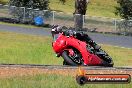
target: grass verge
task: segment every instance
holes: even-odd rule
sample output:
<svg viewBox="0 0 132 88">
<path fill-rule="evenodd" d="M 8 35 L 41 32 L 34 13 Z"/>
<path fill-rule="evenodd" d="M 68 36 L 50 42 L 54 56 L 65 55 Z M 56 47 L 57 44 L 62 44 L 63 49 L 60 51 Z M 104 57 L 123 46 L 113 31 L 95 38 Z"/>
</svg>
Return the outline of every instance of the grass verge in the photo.
<svg viewBox="0 0 132 88">
<path fill-rule="evenodd" d="M 92 16 L 98 16 L 109 17 L 120 18 L 120 17 L 115 15 L 114 13 L 115 9 L 115 6 L 117 6 L 117 4 L 115 0 L 91 0 L 89 2 L 91 3 L 88 4 L 87 11 L 87 15 Z M 63 4 L 58 1 L 60 0 L 49 0 L 50 2 L 50 4 L 49 5 L 52 10 L 61 11 L 67 13 L 73 13 L 75 8 L 74 7 L 74 0 L 66 0 L 66 2 L 63 6 Z"/>
<path fill-rule="evenodd" d="M 50 65 L 62 64 L 62 61 L 64 61 L 60 58 L 56 58 L 54 53 L 52 49 L 51 38 L 49 37 L 40 36 L 30 35 L 19 34 L 15 33 L 5 32 L 0 32 L 0 63 L 21 64 L 45 64 Z M 109 53 L 109 54 L 113 59 L 116 67 L 117 66 L 132 66 L 132 49 L 127 49 L 118 47 L 114 47 L 109 45 L 102 45 L 102 48 Z"/>
<path fill-rule="evenodd" d="M 31 25 L 27 24 L 29 25 L 21 24 L 16 24 L 12 23 L 0 22 L 0 25 L 4 25 L 13 26 L 19 27 L 30 28 L 41 28 L 33 25 Z"/>
<path fill-rule="evenodd" d="M 51 38 L 47 37 L 39 36 L 35 36 L 19 34 L 6 32 L 0 32 L 0 63 L 6 63 L 23 64 L 30 64 L 28 63 L 33 64 L 61 64 L 62 59 L 57 59 L 54 55 L 54 53 L 51 46 Z"/>
<path fill-rule="evenodd" d="M 4 78 L 0 79 L 0 84 L 1 88 L 130 88 L 132 87 L 132 83 L 130 84 L 88 84 L 83 86 L 79 86 L 76 82 L 75 77 L 71 76 L 66 76 L 54 74 L 40 74 L 42 75 L 37 74 L 39 75 L 30 76 L 16 77 L 8 78 Z"/>
</svg>

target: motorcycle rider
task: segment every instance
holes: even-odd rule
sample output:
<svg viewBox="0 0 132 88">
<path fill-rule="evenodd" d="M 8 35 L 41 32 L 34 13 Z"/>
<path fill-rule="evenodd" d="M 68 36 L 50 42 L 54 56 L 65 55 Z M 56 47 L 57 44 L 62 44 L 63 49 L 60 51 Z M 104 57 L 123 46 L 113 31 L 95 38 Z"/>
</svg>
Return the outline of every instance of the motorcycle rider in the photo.
<svg viewBox="0 0 132 88">
<path fill-rule="evenodd" d="M 53 25 L 52 27 L 52 31 L 51 29 L 52 36 L 54 41 L 58 38 L 59 32 L 63 31 L 62 30 L 61 26 L 55 25 Z"/>
<path fill-rule="evenodd" d="M 101 48 L 101 46 L 100 46 L 93 41 L 86 33 L 81 32 L 77 32 L 71 29 L 70 29 L 66 31 L 65 31 L 67 35 L 71 35 L 69 36 L 73 35 L 77 37 L 75 38 L 82 39 L 80 40 L 85 41 L 95 49 L 97 50 Z M 59 34 L 60 31 L 61 33 L 63 28 L 61 26 L 55 25 L 52 27 L 51 33 L 52 31 L 52 35 L 54 39 L 54 42 L 56 40 Z"/>
</svg>

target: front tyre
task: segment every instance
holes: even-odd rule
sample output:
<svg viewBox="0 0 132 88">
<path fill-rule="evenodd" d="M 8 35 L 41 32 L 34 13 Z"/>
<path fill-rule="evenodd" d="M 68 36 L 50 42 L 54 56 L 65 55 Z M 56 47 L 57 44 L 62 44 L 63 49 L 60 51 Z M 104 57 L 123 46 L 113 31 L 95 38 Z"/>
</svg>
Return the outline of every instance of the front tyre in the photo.
<svg viewBox="0 0 132 88">
<path fill-rule="evenodd" d="M 79 52 L 75 51 L 73 52 L 76 52 L 74 56 L 70 56 L 68 51 L 64 51 L 62 54 L 63 60 L 64 58 L 63 65 L 67 65 L 76 66 L 84 64 L 83 63 L 82 59 L 81 58 L 81 54 L 80 56 Z"/>
</svg>

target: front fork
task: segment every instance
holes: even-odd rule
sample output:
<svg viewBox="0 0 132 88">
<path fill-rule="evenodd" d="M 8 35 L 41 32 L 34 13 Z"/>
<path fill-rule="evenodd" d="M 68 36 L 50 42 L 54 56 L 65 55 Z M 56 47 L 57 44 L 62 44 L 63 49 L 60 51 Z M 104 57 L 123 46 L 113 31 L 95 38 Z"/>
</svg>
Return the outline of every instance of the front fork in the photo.
<svg viewBox="0 0 132 88">
<path fill-rule="evenodd" d="M 56 53 L 56 57 L 60 57 L 62 53 L 62 52 L 66 50 L 67 51 L 68 51 L 70 56 L 73 56 L 75 54 L 73 50 L 74 49 L 66 49 L 61 52 L 61 53 Z"/>
</svg>

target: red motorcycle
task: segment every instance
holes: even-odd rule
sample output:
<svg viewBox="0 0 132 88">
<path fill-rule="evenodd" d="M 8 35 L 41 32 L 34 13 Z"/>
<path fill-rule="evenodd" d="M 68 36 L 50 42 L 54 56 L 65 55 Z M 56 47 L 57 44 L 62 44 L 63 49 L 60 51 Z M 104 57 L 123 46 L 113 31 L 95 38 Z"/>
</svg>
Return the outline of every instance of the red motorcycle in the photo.
<svg viewBox="0 0 132 88">
<path fill-rule="evenodd" d="M 64 60 L 63 63 L 63 65 L 69 65 L 76 66 L 80 65 L 93 66 L 105 66 L 112 67 L 113 65 L 113 61 L 111 57 L 103 50 L 102 50 L 100 46 L 95 43 L 86 33 L 78 31 L 74 31 L 74 30 L 70 28 L 64 31 L 63 30 L 62 32 L 63 28 L 59 26 L 53 26 L 52 29 L 51 34 L 52 32 L 53 41 L 52 45 L 53 49 L 55 52 L 57 57 L 58 57 L 62 56 Z"/>
</svg>

